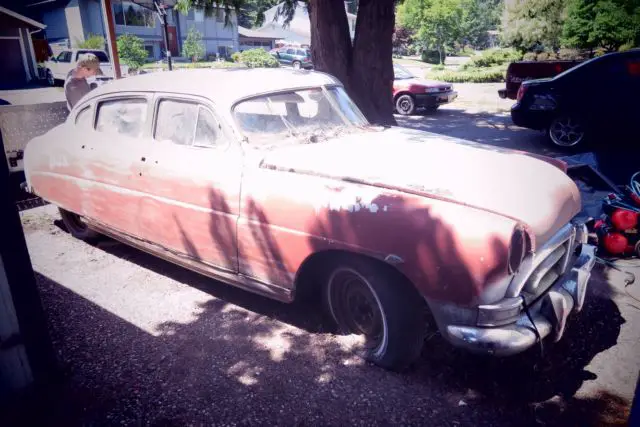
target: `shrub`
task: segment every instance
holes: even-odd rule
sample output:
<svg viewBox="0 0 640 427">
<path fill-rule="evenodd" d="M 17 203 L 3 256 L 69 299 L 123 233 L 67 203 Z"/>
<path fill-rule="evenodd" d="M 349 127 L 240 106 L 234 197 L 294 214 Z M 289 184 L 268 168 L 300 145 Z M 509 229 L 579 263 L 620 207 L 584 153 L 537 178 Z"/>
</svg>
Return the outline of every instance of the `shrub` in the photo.
<svg viewBox="0 0 640 427">
<path fill-rule="evenodd" d="M 548 61 L 557 60 L 557 55 L 553 52 L 546 52 L 546 51 L 538 54 L 536 60 L 539 61 Z"/>
<path fill-rule="evenodd" d="M 436 64 L 431 67 L 432 72 L 433 71 L 444 71 L 445 69 L 445 65 L 443 64 Z"/>
<path fill-rule="evenodd" d="M 182 54 L 184 56 L 191 59 L 193 63 L 204 57 L 205 53 L 205 46 L 202 41 L 202 35 L 193 25 L 189 30 L 187 37 L 183 43 Z"/>
<path fill-rule="evenodd" d="M 241 62 L 245 64 L 248 68 L 272 68 L 279 67 L 279 62 L 270 54 L 263 49 L 257 48 L 243 51 L 240 56 Z"/>
<path fill-rule="evenodd" d="M 241 62 L 241 52 L 235 52 L 231 55 L 231 59 L 236 63 Z"/>
<path fill-rule="evenodd" d="M 431 50 L 425 50 L 421 53 L 421 57 L 422 61 L 427 63 L 434 64 L 440 64 L 440 54 L 437 50 L 433 50 L 429 49 Z M 446 57 L 446 53 L 443 49 L 442 54 L 442 62 L 444 63 Z"/>
<path fill-rule="evenodd" d="M 577 60 L 582 59 L 582 56 L 580 52 L 576 49 L 563 48 L 558 50 L 558 58 L 561 60 Z"/>
<path fill-rule="evenodd" d="M 506 69 L 506 65 L 502 65 L 489 68 L 478 68 L 460 71 L 450 71 L 448 70 L 436 72 L 431 72 L 427 73 L 427 78 L 452 83 L 486 83 L 503 82 L 505 77 Z"/>
<path fill-rule="evenodd" d="M 142 39 L 134 35 L 128 34 L 122 34 L 117 39 L 117 47 L 118 53 L 121 63 L 122 63 L 128 66 L 132 69 L 138 69 L 146 62 L 148 55 L 147 51 L 144 48 L 144 44 Z"/>
<path fill-rule="evenodd" d="M 537 54 L 534 52 L 528 52 L 524 54 L 523 59 L 525 61 L 536 61 L 537 59 Z"/>
<path fill-rule="evenodd" d="M 596 49 L 593 55 L 595 57 L 599 57 L 605 55 L 607 52 L 608 54 L 607 50 L 601 47 L 600 47 Z"/>
<path fill-rule="evenodd" d="M 475 50 L 468 46 L 465 46 L 455 54 L 458 56 L 465 57 L 473 57 L 475 54 L 476 56 Z"/>
<path fill-rule="evenodd" d="M 619 47 L 618 51 L 621 52 L 627 51 L 635 48 L 635 43 L 631 42 L 628 42 Z"/>
<path fill-rule="evenodd" d="M 85 41 L 77 43 L 77 47 L 81 49 L 105 50 L 105 38 L 99 35 L 95 35 L 90 33 Z"/>
<path fill-rule="evenodd" d="M 484 51 L 480 54 L 472 57 L 470 62 L 469 67 L 483 68 L 492 67 L 509 63 L 520 60 L 522 56 L 519 52 L 514 49 L 506 49 L 496 48 L 494 49 L 489 49 Z"/>
</svg>

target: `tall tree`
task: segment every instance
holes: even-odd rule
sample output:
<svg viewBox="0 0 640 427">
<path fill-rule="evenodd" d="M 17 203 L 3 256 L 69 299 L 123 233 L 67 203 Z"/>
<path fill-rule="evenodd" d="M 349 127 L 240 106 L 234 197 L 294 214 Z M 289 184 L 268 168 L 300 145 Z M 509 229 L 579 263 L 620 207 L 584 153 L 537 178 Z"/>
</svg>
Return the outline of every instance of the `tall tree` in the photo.
<svg viewBox="0 0 640 427">
<path fill-rule="evenodd" d="M 264 12 L 270 8 L 278 4 L 280 0 L 244 0 L 244 1 L 238 13 L 238 25 L 248 28 L 258 27 L 262 25 L 264 21 Z"/>
<path fill-rule="evenodd" d="M 505 43 L 522 50 L 530 50 L 538 46 L 543 46 L 547 48 L 557 48 L 560 44 L 567 0 L 505 0 L 505 6 L 502 18 L 502 36 Z"/>
<path fill-rule="evenodd" d="M 392 52 L 392 37 L 394 26 L 394 12 L 395 0 L 358 0 L 358 6 L 355 36 L 352 43 L 345 7 L 343 0 L 309 0 L 305 2 L 293 0 L 282 0 L 280 13 L 290 21 L 297 7 L 308 7 L 311 26 L 311 52 L 315 69 L 334 75 L 343 83 L 347 91 L 370 121 L 379 124 L 395 124 L 392 112 L 392 89 L 393 75 Z M 184 13 L 192 8 L 204 9 L 206 15 L 211 15 L 216 6 L 224 8 L 227 22 L 233 9 L 238 13 L 247 0 L 178 0 L 176 8 Z"/>
<path fill-rule="evenodd" d="M 566 46 L 592 50 L 597 47 L 601 47 L 607 50 L 616 50 L 625 43 L 638 43 L 640 38 L 640 0 L 569 0 L 567 11 L 567 16 L 563 29 L 563 42 Z"/>
<path fill-rule="evenodd" d="M 502 0 L 463 0 L 461 4 L 463 11 L 459 32 L 460 36 L 458 42 L 462 45 L 470 45 L 476 48 L 484 48 L 488 46 L 489 42 L 489 36 L 488 31 L 497 29 L 500 22 L 500 16 L 502 4 Z"/>
</svg>

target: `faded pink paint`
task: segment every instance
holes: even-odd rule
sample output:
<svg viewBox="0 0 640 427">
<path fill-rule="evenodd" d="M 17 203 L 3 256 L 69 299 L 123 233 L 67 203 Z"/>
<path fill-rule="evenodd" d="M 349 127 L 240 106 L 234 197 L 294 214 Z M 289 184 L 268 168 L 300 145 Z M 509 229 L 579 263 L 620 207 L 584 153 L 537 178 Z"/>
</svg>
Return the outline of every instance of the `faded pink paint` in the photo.
<svg viewBox="0 0 640 427">
<path fill-rule="evenodd" d="M 513 229 L 520 224 L 530 231 L 532 240 L 542 244 L 579 211 L 580 196 L 573 182 L 558 168 L 525 155 L 486 147 L 480 149 L 428 134 L 399 129 L 351 134 L 329 142 L 280 148 L 262 154 L 233 144 L 217 151 L 159 143 L 143 138 L 134 140 L 83 131 L 81 140 L 64 126 L 30 142 L 24 155 L 28 182 L 42 198 L 110 227 L 113 231 L 163 247 L 173 253 L 239 275 L 237 279 L 221 278 L 229 283 L 238 284 L 242 275 L 279 288 L 294 290 L 301 266 L 314 254 L 330 250 L 353 252 L 384 260 L 391 255 L 402 261 L 395 265 L 425 297 L 472 305 L 488 286 L 507 276 L 508 245 Z"/>
</svg>

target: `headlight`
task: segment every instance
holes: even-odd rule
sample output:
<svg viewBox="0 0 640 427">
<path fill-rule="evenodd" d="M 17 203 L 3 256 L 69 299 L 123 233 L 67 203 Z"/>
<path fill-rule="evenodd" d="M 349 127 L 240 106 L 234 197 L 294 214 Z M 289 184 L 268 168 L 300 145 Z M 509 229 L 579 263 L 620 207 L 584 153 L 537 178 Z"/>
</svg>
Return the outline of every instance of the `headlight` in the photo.
<svg viewBox="0 0 640 427">
<path fill-rule="evenodd" d="M 513 232 L 510 243 L 509 252 L 508 265 L 510 274 L 516 273 L 520 266 L 528 250 L 529 245 L 528 242 L 528 238 L 523 228 L 517 227 Z"/>
<path fill-rule="evenodd" d="M 425 92 L 428 93 L 436 93 L 440 92 L 440 88 L 436 87 L 427 87 L 426 89 L 425 87 Z"/>
</svg>

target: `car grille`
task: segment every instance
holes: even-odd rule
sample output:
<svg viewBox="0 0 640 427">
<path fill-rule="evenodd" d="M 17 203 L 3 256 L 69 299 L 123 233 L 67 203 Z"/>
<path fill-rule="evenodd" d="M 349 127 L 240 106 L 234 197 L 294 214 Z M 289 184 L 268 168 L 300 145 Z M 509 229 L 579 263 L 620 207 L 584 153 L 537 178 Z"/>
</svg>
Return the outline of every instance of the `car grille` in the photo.
<svg viewBox="0 0 640 427">
<path fill-rule="evenodd" d="M 510 296 L 517 296 L 522 295 L 529 304 L 535 301 L 547 291 L 566 271 L 574 251 L 576 231 L 572 225 L 568 224 L 554 236 L 535 254 L 529 255 L 525 260 L 520 270 L 516 275 L 513 280 L 510 287 Z"/>
</svg>

